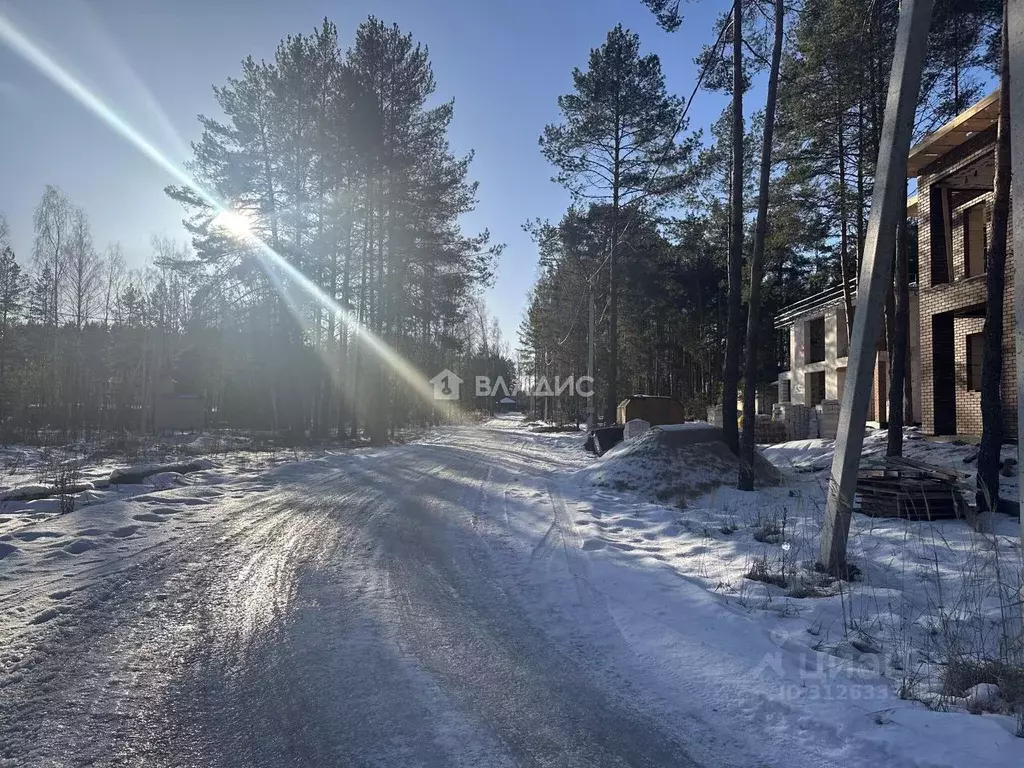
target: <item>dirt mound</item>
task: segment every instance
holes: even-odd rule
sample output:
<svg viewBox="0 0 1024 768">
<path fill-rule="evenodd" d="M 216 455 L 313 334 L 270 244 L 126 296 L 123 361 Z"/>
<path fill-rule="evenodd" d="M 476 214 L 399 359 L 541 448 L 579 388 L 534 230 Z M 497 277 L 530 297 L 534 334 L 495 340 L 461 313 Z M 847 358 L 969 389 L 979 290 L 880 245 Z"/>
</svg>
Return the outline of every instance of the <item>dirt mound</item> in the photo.
<svg viewBox="0 0 1024 768">
<path fill-rule="evenodd" d="M 720 486 L 736 486 L 740 461 L 726 446 L 722 429 L 702 423 L 655 426 L 634 440 L 621 443 L 605 454 L 593 465 L 579 473 L 583 483 L 621 490 L 636 490 L 660 500 L 684 503 Z M 761 485 L 776 485 L 782 482 L 782 474 L 757 451 L 754 464 L 756 481 Z"/>
</svg>

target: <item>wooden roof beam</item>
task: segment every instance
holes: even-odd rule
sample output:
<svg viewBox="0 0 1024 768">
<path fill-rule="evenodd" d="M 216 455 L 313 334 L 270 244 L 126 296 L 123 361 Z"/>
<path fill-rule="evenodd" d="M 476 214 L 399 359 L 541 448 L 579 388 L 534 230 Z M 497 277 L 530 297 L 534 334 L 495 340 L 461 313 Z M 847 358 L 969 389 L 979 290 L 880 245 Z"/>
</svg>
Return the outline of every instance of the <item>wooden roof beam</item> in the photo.
<svg viewBox="0 0 1024 768">
<path fill-rule="evenodd" d="M 924 167 L 962 144 L 974 135 L 996 124 L 999 110 L 998 91 L 997 90 L 928 135 L 910 150 L 908 161 L 908 177 L 915 178 Z"/>
</svg>

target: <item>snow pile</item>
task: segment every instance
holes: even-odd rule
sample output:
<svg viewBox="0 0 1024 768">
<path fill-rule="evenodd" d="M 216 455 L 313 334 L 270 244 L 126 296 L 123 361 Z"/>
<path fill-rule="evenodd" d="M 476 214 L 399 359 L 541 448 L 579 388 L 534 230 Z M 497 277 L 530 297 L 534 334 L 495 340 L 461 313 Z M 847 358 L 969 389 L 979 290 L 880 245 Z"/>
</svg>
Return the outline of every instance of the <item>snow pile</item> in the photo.
<svg viewBox="0 0 1024 768">
<path fill-rule="evenodd" d="M 951 441 L 924 438 L 919 428 L 906 428 L 903 451 L 905 457 L 955 471 L 960 474 L 966 486 L 973 487 L 976 473 L 977 446 L 957 440 Z M 799 473 L 824 473 L 831 468 L 835 445 L 833 440 L 823 439 L 807 439 L 766 446 L 762 446 L 763 455 L 776 466 Z M 884 457 L 887 444 L 887 430 L 877 429 L 867 431 L 862 452 L 862 458 Z M 1015 503 L 1019 498 L 1018 475 L 1014 470 L 1009 476 L 1002 475 L 1000 479 L 1000 498 Z M 1016 446 L 1004 445 L 1000 455 L 1004 462 L 1017 459 Z"/>
<path fill-rule="evenodd" d="M 651 427 L 633 440 L 623 442 L 611 449 L 590 467 L 579 473 L 579 478 L 584 484 L 621 491 L 636 490 L 662 501 L 672 500 L 681 505 L 718 486 L 735 484 L 739 468 L 738 459 L 725 444 L 722 429 L 701 422 Z M 760 455 L 755 455 L 755 471 L 761 484 L 778 484 L 781 480 L 781 474 Z"/>
<path fill-rule="evenodd" d="M 66 484 L 62 487 L 52 483 L 33 483 L 16 486 L 0 492 L 0 502 L 11 501 L 29 501 L 41 499 L 61 493 L 75 493 L 95 489 L 94 483 L 89 482 Z"/>
<path fill-rule="evenodd" d="M 144 464 L 117 468 L 110 475 L 110 484 L 138 483 L 154 475 L 171 473 L 182 474 L 201 471 L 211 469 L 214 465 L 209 459 L 196 459 L 192 461 L 166 464 Z"/>
</svg>

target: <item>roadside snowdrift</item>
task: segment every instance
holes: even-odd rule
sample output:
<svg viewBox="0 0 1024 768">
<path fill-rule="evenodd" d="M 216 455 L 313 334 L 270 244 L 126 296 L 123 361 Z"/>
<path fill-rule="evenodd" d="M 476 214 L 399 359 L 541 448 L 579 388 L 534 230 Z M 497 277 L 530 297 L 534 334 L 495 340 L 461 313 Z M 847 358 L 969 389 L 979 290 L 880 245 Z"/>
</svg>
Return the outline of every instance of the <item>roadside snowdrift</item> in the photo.
<svg viewBox="0 0 1024 768">
<path fill-rule="evenodd" d="M 906 428 L 904 434 L 903 455 L 908 458 L 955 470 L 962 475 L 966 485 L 973 486 L 977 467 L 976 458 L 978 446 L 960 441 L 951 442 L 926 439 L 919 428 Z M 834 453 L 834 441 L 825 439 L 806 439 L 762 447 L 763 455 L 779 468 L 797 473 L 819 473 L 830 469 Z M 887 430 L 867 430 L 861 458 L 884 457 L 887 443 Z M 1019 496 L 1017 472 L 1013 472 L 1010 477 L 1000 476 L 1000 498 L 1011 501 L 1017 501 Z M 1004 445 L 1000 455 L 1003 461 L 1018 459 L 1016 446 Z"/>
<path fill-rule="evenodd" d="M 739 467 L 738 459 L 725 444 L 722 429 L 701 422 L 655 426 L 634 439 L 620 443 L 578 474 L 583 484 L 623 491 L 634 490 L 659 500 L 683 505 L 718 486 L 735 484 Z M 760 485 L 778 485 L 784 476 L 758 452 L 755 456 L 755 473 Z"/>
</svg>

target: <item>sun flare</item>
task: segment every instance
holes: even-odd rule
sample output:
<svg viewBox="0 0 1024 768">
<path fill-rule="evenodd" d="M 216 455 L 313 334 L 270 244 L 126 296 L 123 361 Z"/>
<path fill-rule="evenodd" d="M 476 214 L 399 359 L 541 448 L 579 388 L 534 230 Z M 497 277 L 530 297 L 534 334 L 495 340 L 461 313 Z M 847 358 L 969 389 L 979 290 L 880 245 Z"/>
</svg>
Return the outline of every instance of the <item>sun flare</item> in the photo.
<svg viewBox="0 0 1024 768">
<path fill-rule="evenodd" d="M 212 221 L 213 226 L 219 228 L 226 230 L 237 239 L 244 240 L 254 237 L 253 228 L 253 219 L 248 213 L 228 210 L 223 210 Z"/>
</svg>

